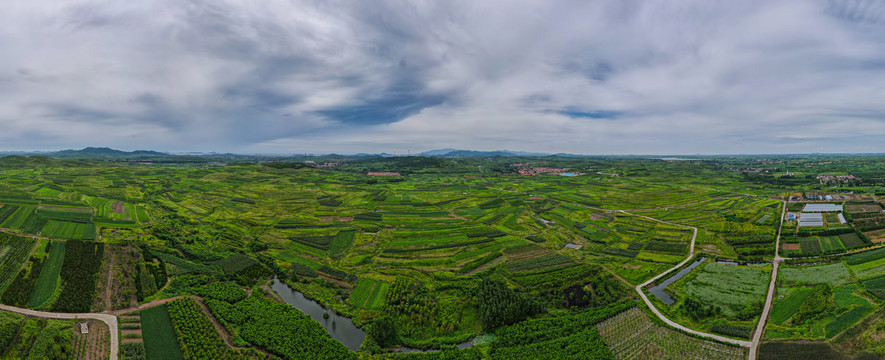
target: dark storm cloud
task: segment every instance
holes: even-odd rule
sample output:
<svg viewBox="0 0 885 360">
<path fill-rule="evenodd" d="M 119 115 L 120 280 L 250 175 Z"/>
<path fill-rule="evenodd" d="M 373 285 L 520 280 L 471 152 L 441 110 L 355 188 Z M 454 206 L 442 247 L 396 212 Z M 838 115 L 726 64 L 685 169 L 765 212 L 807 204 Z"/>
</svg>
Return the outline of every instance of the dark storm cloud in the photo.
<svg viewBox="0 0 885 360">
<path fill-rule="evenodd" d="M 277 152 L 361 152 L 454 147 L 588 153 L 699 153 L 865 151 L 878 148 L 885 133 L 885 38 L 885 4 L 875 0 L 677 1 L 369 1 L 271 0 L 252 2 L 225 0 L 75 1 L 10 2 L 0 14 L 0 142 L 11 148 L 49 149 L 98 145 L 154 149 Z"/>
</svg>

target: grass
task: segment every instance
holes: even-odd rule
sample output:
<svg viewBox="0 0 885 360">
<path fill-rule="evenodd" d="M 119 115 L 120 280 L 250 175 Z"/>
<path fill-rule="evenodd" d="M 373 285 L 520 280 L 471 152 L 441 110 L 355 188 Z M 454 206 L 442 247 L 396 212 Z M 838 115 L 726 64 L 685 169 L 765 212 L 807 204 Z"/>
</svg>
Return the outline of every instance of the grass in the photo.
<svg viewBox="0 0 885 360">
<path fill-rule="evenodd" d="M 799 307 L 815 290 L 814 288 L 808 288 L 804 287 L 796 290 L 789 296 L 779 302 L 775 303 L 771 311 L 771 322 L 779 325 L 782 324 L 795 314 Z"/>
<path fill-rule="evenodd" d="M 161 305 L 140 311 L 141 326 L 146 355 L 146 359 L 151 360 L 171 360 L 184 359 L 167 309 L 165 305 Z"/>
<path fill-rule="evenodd" d="M 52 243 L 51 247 L 49 251 L 49 256 L 41 271 L 28 303 L 28 308 L 38 308 L 49 300 L 58 288 L 59 284 L 61 268 L 64 258 L 66 243 L 57 241 Z"/>
</svg>

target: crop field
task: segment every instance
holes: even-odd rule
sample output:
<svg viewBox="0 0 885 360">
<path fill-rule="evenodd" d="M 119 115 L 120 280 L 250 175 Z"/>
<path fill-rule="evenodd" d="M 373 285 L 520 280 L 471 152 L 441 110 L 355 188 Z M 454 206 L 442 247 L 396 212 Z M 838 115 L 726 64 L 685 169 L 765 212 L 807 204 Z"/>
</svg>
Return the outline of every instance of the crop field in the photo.
<svg viewBox="0 0 885 360">
<path fill-rule="evenodd" d="M 881 300 L 885 300 L 885 275 L 880 275 L 875 277 L 863 280 L 861 282 L 869 293 Z"/>
<path fill-rule="evenodd" d="M 877 204 L 868 204 L 866 205 L 846 205 L 845 208 L 846 211 L 853 214 L 858 213 L 882 212 L 883 208 Z"/>
<path fill-rule="evenodd" d="M 853 277 L 845 281 L 844 276 L 826 277 L 815 279 L 815 275 L 824 274 L 828 271 L 839 272 L 845 271 L 835 266 L 844 264 L 837 263 L 829 265 L 815 266 L 794 269 L 792 276 L 801 278 L 793 281 L 779 281 L 780 286 L 794 286 L 792 287 L 778 287 L 777 294 L 785 294 L 786 298 L 776 301 L 771 314 L 771 322 L 765 335 L 767 339 L 796 339 L 819 340 L 832 338 L 860 321 L 873 312 L 874 306 L 861 294 L 857 284 L 837 285 L 842 283 L 853 282 Z M 809 284 L 818 284 L 813 287 Z"/>
<path fill-rule="evenodd" d="M 865 279 L 885 274 L 885 257 L 880 259 L 874 260 L 861 263 L 854 265 L 850 265 L 849 267 L 854 274 L 860 279 Z"/>
<path fill-rule="evenodd" d="M 663 359 L 745 359 L 747 354 L 744 348 L 716 343 L 695 338 L 656 324 L 651 321 L 646 314 L 637 308 L 633 308 L 597 324 L 600 335 L 617 359 L 621 360 L 644 359 L 658 358 Z"/>
<path fill-rule="evenodd" d="M 34 246 L 36 242 L 32 239 L 4 233 L 0 233 L 0 255 L 2 255 L 2 260 L 0 260 L 0 290 L 4 289 L 8 286 L 15 274 L 21 267 L 27 258 Z"/>
<path fill-rule="evenodd" d="M 834 286 L 845 284 L 853 281 L 852 277 L 844 263 L 840 262 L 826 265 L 808 266 L 798 267 L 782 266 L 778 274 L 778 281 L 788 286 L 807 284 L 816 284 L 825 283 Z"/>
<path fill-rule="evenodd" d="M 383 306 L 386 294 L 390 286 L 389 283 L 366 278 L 360 278 L 349 300 L 354 306 L 369 309 L 379 309 Z"/>
<path fill-rule="evenodd" d="M 46 303 L 58 289 L 58 283 L 62 266 L 65 256 L 66 242 L 57 241 L 52 243 L 50 250 L 29 299 L 27 306 L 33 309 L 40 307 Z"/>
<path fill-rule="evenodd" d="M 184 359 L 176 335 L 169 313 L 165 305 L 160 305 L 139 312 L 141 321 L 141 326 L 146 356 L 148 360 L 168 360 Z"/>
<path fill-rule="evenodd" d="M 795 314 L 801 304 L 814 292 L 814 288 L 803 287 L 797 289 L 782 300 L 775 302 L 771 311 L 770 318 L 772 323 L 777 324 L 782 324 Z"/>
<path fill-rule="evenodd" d="M 682 289 L 677 292 L 706 304 L 712 304 L 720 307 L 724 315 L 728 317 L 733 317 L 743 308 L 764 298 L 767 290 L 767 286 L 770 275 L 766 267 L 749 267 L 725 265 L 712 262 L 705 265 L 699 266 L 690 274 L 693 278 L 685 281 Z"/>
</svg>

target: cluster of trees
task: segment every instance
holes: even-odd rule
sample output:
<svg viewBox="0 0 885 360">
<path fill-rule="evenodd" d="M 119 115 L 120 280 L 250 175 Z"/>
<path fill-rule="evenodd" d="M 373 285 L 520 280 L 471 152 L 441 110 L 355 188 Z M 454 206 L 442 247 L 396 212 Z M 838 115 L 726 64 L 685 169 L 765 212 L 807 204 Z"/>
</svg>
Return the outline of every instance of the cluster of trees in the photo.
<svg viewBox="0 0 885 360">
<path fill-rule="evenodd" d="M 751 304 L 751 305 L 744 307 L 738 312 L 737 317 L 740 320 L 750 320 L 761 314 L 764 308 L 764 300 L 759 300 Z"/>
<path fill-rule="evenodd" d="M 390 287 L 386 295 L 386 300 L 384 312 L 393 318 L 398 329 L 408 335 L 415 335 L 423 328 L 433 328 L 436 321 L 436 316 L 439 311 L 439 303 L 437 299 L 422 283 L 406 278 L 398 278 Z"/>
<path fill-rule="evenodd" d="M 42 329 L 36 337 L 28 352 L 27 360 L 68 360 L 72 352 L 72 335 L 71 326 L 65 323 L 50 323 Z"/>
<path fill-rule="evenodd" d="M 53 307 L 53 312 L 75 312 L 84 313 L 89 312 L 95 291 L 96 278 L 102 263 L 104 244 L 91 241 L 73 240 L 67 241 L 65 255 L 60 274 L 62 283 L 61 294 Z"/>
<path fill-rule="evenodd" d="M 710 304 L 706 304 L 701 301 L 688 297 L 682 303 L 681 307 L 693 320 L 697 321 L 704 318 L 720 315 L 722 312 L 720 307 Z"/>
<path fill-rule="evenodd" d="M 491 330 L 503 325 L 509 325 L 523 320 L 528 317 L 539 313 L 543 310 L 541 305 L 527 294 L 510 289 L 505 283 L 497 280 L 483 279 L 479 283 L 475 294 L 480 315 L 484 326 L 487 330 Z"/>
<path fill-rule="evenodd" d="M 175 328 L 180 347 L 186 360 L 215 360 L 240 359 L 237 353 L 228 347 L 218 335 L 213 325 L 196 302 L 189 298 L 181 298 L 166 304 L 171 319 Z"/>
<path fill-rule="evenodd" d="M 128 342 L 126 343 L 121 343 L 120 348 L 119 355 L 122 360 L 145 360 L 146 356 L 144 344 L 139 342 Z"/>
<path fill-rule="evenodd" d="M 623 297 L 625 291 L 623 285 L 611 276 L 605 273 L 601 273 L 594 277 L 589 284 L 585 286 L 577 285 L 570 286 L 561 292 L 564 304 L 567 307 L 603 306 L 616 301 Z"/>
<path fill-rule="evenodd" d="M 31 293 L 36 283 L 44 264 L 42 259 L 31 257 L 28 264 L 19 273 L 2 295 L 2 303 L 20 307 L 26 306 L 30 298 Z"/>
<path fill-rule="evenodd" d="M 635 306 L 632 302 L 620 302 L 604 307 L 594 308 L 583 312 L 562 314 L 551 317 L 545 317 L 527 320 L 514 325 L 504 326 L 494 332 L 499 338 L 491 344 L 489 355 L 494 359 L 510 360 L 535 359 L 614 359 L 613 355 L 603 341 L 594 325 L 603 320 Z"/>
<path fill-rule="evenodd" d="M 341 343 L 331 338 L 321 325 L 299 310 L 287 304 L 283 304 L 258 296 L 252 296 L 233 305 L 243 316 L 238 323 L 230 316 L 226 320 L 237 325 L 239 334 L 242 338 L 252 344 L 265 349 L 287 360 L 306 359 L 352 360 L 356 358 L 355 354 L 348 349 Z"/>
<path fill-rule="evenodd" d="M 212 299 L 221 300 L 230 303 L 234 303 L 242 300 L 247 297 L 247 293 L 241 288 L 234 283 L 226 282 L 213 282 L 206 285 L 197 292 L 206 299 Z"/>
<path fill-rule="evenodd" d="M 808 320 L 816 319 L 827 315 L 835 309 L 835 304 L 832 302 L 831 298 L 833 294 L 832 289 L 829 284 L 821 284 L 816 287 L 815 292 L 806 299 L 799 307 L 794 316 L 792 321 L 797 324 L 803 324 Z"/>
<path fill-rule="evenodd" d="M 2 312 L 4 313 L 0 313 L 0 354 L 9 347 L 17 335 L 22 324 L 23 320 L 23 316 L 12 313 Z"/>
<path fill-rule="evenodd" d="M 135 279 L 137 300 L 140 302 L 145 298 L 154 294 L 166 284 L 168 277 L 165 263 L 162 259 L 158 258 L 158 264 L 153 262 L 154 256 L 148 247 L 145 246 L 141 248 L 142 252 L 142 261 L 138 265 Z"/>
</svg>

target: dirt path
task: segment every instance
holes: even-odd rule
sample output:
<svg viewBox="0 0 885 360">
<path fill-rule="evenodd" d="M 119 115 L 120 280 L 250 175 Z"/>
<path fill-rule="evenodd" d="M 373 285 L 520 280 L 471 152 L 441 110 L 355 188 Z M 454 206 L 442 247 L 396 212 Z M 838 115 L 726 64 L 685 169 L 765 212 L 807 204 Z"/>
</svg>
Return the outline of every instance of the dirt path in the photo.
<svg viewBox="0 0 885 360">
<path fill-rule="evenodd" d="M 114 269 L 117 259 L 117 254 L 112 250 L 110 251 L 111 257 L 109 264 L 107 280 L 104 299 L 105 305 L 105 309 L 112 309 L 111 299 L 113 286 L 112 285 Z"/>
<path fill-rule="evenodd" d="M 174 300 L 186 297 L 192 297 L 190 298 L 201 299 L 197 296 L 193 295 L 183 295 L 170 298 L 156 300 L 134 307 L 116 310 L 107 313 L 112 315 L 119 316 L 133 312 L 138 311 L 157 306 L 165 304 Z"/>
<path fill-rule="evenodd" d="M 211 312 L 205 304 L 200 300 L 196 300 L 197 304 L 201 307 L 203 311 L 205 316 L 212 322 L 220 336 L 225 342 L 228 346 L 232 348 L 238 349 L 241 347 L 234 346 L 231 341 L 231 336 L 227 331 L 214 316 L 212 316 Z"/>
</svg>

